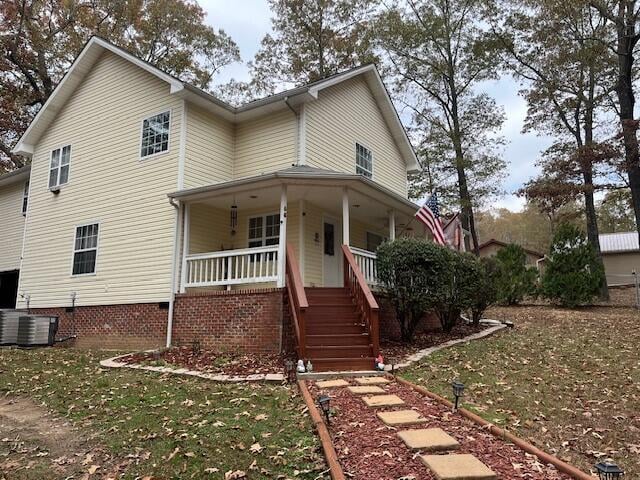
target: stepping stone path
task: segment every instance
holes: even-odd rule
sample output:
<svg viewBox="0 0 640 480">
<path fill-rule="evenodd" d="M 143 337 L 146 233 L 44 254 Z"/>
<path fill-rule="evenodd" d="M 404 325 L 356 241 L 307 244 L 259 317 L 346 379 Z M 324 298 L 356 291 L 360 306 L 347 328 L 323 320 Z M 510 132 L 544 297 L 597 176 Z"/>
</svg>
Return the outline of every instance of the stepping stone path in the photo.
<svg viewBox="0 0 640 480">
<path fill-rule="evenodd" d="M 385 392 L 383 389 L 377 386 L 350 386 L 346 388 L 351 392 L 358 395 L 367 394 L 384 394 Z"/>
<path fill-rule="evenodd" d="M 399 411 L 395 411 L 381 412 L 377 413 L 378 418 L 386 424 L 390 426 L 415 424 L 428 422 L 427 420 L 414 410 L 401 410 Z"/>
<path fill-rule="evenodd" d="M 376 395 L 378 396 L 363 397 L 363 400 L 367 406 L 372 407 L 382 407 L 402 405 L 405 403 L 401 398 L 396 395 Z"/>
<path fill-rule="evenodd" d="M 470 454 L 454 454 L 452 455 L 426 455 L 421 457 L 423 462 L 434 474 L 438 480 L 494 480 L 498 478 L 495 473 L 474 456 Z"/>
<path fill-rule="evenodd" d="M 439 428 L 430 428 L 426 429 L 407 430 L 399 432 L 398 435 L 408 447 L 415 450 L 438 451 L 444 451 L 457 449 L 460 444 L 443 430 Z"/>
<path fill-rule="evenodd" d="M 358 384 L 363 385 L 377 385 L 391 383 L 386 378 L 380 377 L 361 377 L 355 379 Z"/>
<path fill-rule="evenodd" d="M 421 460 L 431 471 L 438 480 L 496 480 L 497 476 L 492 470 L 471 454 L 442 454 L 440 455 L 421 455 Z M 365 404 L 370 408 L 399 406 L 405 404 L 404 400 L 396 395 L 383 395 L 386 391 L 378 385 L 391 383 L 388 379 L 381 377 L 362 377 L 354 379 L 360 386 L 352 386 L 346 381 L 341 379 L 316 382 L 317 386 L 325 389 L 346 387 L 353 395 L 383 394 L 361 397 Z M 460 445 L 457 440 L 439 428 L 403 430 L 397 433 L 398 437 L 412 450 L 422 450 L 426 452 L 444 452 L 457 449 Z M 393 410 L 376 413 L 377 417 L 388 426 L 415 425 L 429 422 L 416 410 Z"/>
<path fill-rule="evenodd" d="M 336 380 L 321 381 L 317 382 L 317 386 L 321 388 L 335 388 L 348 386 L 349 384 L 347 381 L 340 379 Z"/>
</svg>

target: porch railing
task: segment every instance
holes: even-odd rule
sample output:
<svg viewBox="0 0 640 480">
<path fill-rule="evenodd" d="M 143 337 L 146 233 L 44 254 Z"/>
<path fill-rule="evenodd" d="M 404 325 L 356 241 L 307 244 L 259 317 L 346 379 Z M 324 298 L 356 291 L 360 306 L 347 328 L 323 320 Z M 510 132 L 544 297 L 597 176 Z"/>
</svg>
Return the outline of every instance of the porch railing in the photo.
<svg viewBox="0 0 640 480">
<path fill-rule="evenodd" d="M 361 316 L 369 331 L 372 344 L 374 357 L 377 357 L 379 350 L 379 307 L 362 272 L 359 267 L 349 246 L 342 244 L 342 248 L 344 259 L 344 286 L 349 289 Z"/>
<path fill-rule="evenodd" d="M 201 287 L 269 282 L 277 281 L 278 275 L 278 245 L 271 246 L 223 251 L 187 255 L 186 260 L 186 287 Z"/>
<path fill-rule="evenodd" d="M 351 246 L 349 248 L 353 254 L 355 261 L 363 275 L 367 283 L 374 286 L 378 284 L 377 273 L 377 257 L 376 253 Z"/>
<path fill-rule="evenodd" d="M 286 289 L 295 332 L 298 351 L 298 358 L 304 359 L 306 356 L 306 311 L 308 307 L 308 303 L 298 264 L 292 246 L 287 243 L 286 250 Z"/>
</svg>

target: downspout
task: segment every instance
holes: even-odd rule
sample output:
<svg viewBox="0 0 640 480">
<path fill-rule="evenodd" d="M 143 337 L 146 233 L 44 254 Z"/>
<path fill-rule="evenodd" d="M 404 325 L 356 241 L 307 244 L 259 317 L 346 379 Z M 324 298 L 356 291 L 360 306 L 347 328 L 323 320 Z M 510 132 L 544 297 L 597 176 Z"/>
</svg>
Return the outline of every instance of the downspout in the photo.
<svg viewBox="0 0 640 480">
<path fill-rule="evenodd" d="M 182 216 L 180 213 L 180 204 L 176 202 L 172 197 L 169 201 L 170 205 L 176 209 L 176 224 L 174 234 L 174 247 L 172 257 L 171 278 L 170 287 L 171 285 L 171 290 L 168 313 L 166 340 L 166 348 L 170 348 L 172 341 L 172 332 L 174 311 L 176 284 L 176 264 L 178 253 L 179 236 L 181 231 L 180 224 Z"/>
<path fill-rule="evenodd" d="M 284 102 L 287 106 L 293 113 L 296 119 L 296 161 L 295 165 L 299 166 L 305 164 L 304 151 L 304 125 L 302 124 L 304 120 L 304 104 L 301 105 L 301 113 L 295 110 L 289 102 L 289 97 L 285 97 Z"/>
</svg>

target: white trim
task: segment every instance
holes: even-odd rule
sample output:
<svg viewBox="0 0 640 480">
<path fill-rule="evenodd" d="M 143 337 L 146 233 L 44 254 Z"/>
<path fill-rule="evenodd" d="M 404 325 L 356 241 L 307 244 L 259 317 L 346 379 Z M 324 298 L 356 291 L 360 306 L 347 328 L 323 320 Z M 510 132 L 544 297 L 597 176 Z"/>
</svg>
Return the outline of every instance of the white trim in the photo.
<svg viewBox="0 0 640 480">
<path fill-rule="evenodd" d="M 172 108 L 170 106 L 159 111 L 144 116 L 140 121 L 140 131 L 138 153 L 138 158 L 141 162 L 146 160 L 165 155 L 171 152 L 172 141 L 172 137 L 171 133 L 173 116 Z M 144 122 L 149 119 L 155 116 L 164 115 L 162 114 L 169 113 L 169 125 L 168 132 L 167 149 L 163 151 L 150 154 L 143 156 L 142 153 L 142 143 L 144 132 Z"/>
<path fill-rule="evenodd" d="M 345 187 L 343 188 L 342 199 L 342 244 L 346 245 L 350 245 L 350 210 L 348 189 Z"/>
<path fill-rule="evenodd" d="M 167 322 L 166 347 L 169 348 L 172 342 L 172 332 L 174 311 L 177 276 L 177 264 L 179 253 L 179 247 L 181 231 L 182 209 L 179 200 L 175 209 L 174 236 L 174 246 L 172 254 L 171 276 L 170 289 L 170 295 L 169 308 Z"/>
<path fill-rule="evenodd" d="M 25 244 L 27 236 L 27 228 L 28 224 L 29 214 L 30 207 L 32 202 L 28 202 L 27 206 L 27 210 L 24 221 L 22 241 L 21 252 L 19 264 L 19 270 L 17 290 L 16 299 L 16 306 L 20 295 L 21 288 L 21 284 L 23 277 L 22 273 L 23 269 L 24 256 L 25 250 Z M 33 182 L 31 180 L 31 173 L 29 169 L 29 198 L 31 198 L 31 194 L 33 186 Z"/>
<path fill-rule="evenodd" d="M 247 224 L 247 248 L 261 248 L 259 247 L 249 247 L 249 243 L 253 241 L 261 241 L 262 243 L 261 247 L 268 246 L 273 246 L 271 245 L 266 245 L 266 240 L 276 238 L 272 236 L 266 237 L 266 217 L 280 215 L 280 211 L 270 211 L 266 213 L 258 213 L 251 215 L 247 216 L 246 220 Z M 263 222 L 262 229 L 262 236 L 258 238 L 249 238 L 250 230 L 250 226 L 251 220 L 256 218 L 262 218 Z M 279 229 L 278 240 L 280 237 L 280 231 Z"/>
<path fill-rule="evenodd" d="M 75 225 L 73 229 L 73 241 L 72 245 L 71 268 L 71 277 L 74 278 L 80 277 L 95 276 L 97 275 L 99 254 L 100 238 L 102 231 L 101 225 L 101 221 L 97 220 L 95 221 L 90 221 Z M 94 264 L 94 271 L 92 272 L 81 274 L 74 274 L 73 269 L 76 250 L 75 245 L 77 229 L 82 227 L 96 225 L 98 226 L 98 230 L 97 234 L 95 252 L 96 250 L 96 256 Z M 94 250 L 94 247 L 89 249 L 79 250 L 79 252 Z"/>
<path fill-rule="evenodd" d="M 185 166 L 186 158 L 187 125 L 187 117 L 188 111 L 187 107 L 187 103 L 183 98 L 182 103 L 182 113 L 180 129 L 180 140 L 178 162 L 178 179 L 177 181 L 178 189 L 183 189 L 184 187 Z"/>
<path fill-rule="evenodd" d="M 321 254 L 322 276 L 322 286 L 325 287 L 327 286 L 325 271 L 325 265 L 324 261 L 325 253 L 325 242 L 324 227 L 325 223 L 329 223 L 333 224 L 335 228 L 334 233 L 334 245 L 337 239 L 342 238 L 342 227 L 338 218 L 323 212 L 321 215 L 321 223 L 320 227 L 321 233 Z M 337 259 L 338 267 L 338 284 L 343 283 L 343 263 L 340 258 Z M 334 246 L 334 255 L 339 257 L 340 252 L 335 250 L 335 244 Z M 341 243 L 339 240 L 338 244 L 339 248 Z"/>
<path fill-rule="evenodd" d="M 288 204 L 287 195 L 287 185 L 283 184 L 281 189 L 280 204 L 280 219 L 278 260 L 277 285 L 280 288 L 285 287 L 286 252 L 287 217 Z M 266 230 L 266 223 L 265 225 L 265 232 Z"/>
<path fill-rule="evenodd" d="M 298 116 L 298 162 L 297 160 L 298 165 L 306 165 L 306 109 L 304 103 L 300 105 L 300 112 Z"/>
<path fill-rule="evenodd" d="M 298 262 L 302 279 L 304 286 L 305 274 L 305 238 L 306 234 L 305 227 L 305 218 L 306 214 L 305 209 L 305 201 L 302 197 L 299 201 L 299 251 L 298 253 L 299 257 Z"/>
<path fill-rule="evenodd" d="M 183 223 L 182 234 L 182 265 L 181 270 L 180 293 L 184 293 L 186 290 L 187 268 L 187 259 L 190 249 L 190 205 L 186 203 L 182 205 L 183 211 L 182 219 Z"/>
<path fill-rule="evenodd" d="M 396 228 L 396 224 L 395 211 L 392 209 L 388 211 L 389 217 L 388 223 L 389 229 L 389 237 L 388 237 L 390 241 L 394 241 L 396 237 L 395 228 Z"/>
</svg>

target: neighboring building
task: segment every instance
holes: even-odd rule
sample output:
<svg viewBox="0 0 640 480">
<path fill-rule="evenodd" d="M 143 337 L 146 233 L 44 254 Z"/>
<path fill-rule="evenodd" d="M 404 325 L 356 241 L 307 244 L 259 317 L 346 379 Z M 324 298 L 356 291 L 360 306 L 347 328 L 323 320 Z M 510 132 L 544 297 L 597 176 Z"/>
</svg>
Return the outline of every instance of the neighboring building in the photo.
<svg viewBox="0 0 640 480">
<path fill-rule="evenodd" d="M 25 216 L 28 202 L 29 184 L 29 176 L 30 166 L 22 168 L 0 176 L 0 308 L 15 308 L 16 304 L 20 263 L 22 251 Z"/>
<path fill-rule="evenodd" d="M 156 346 L 180 339 L 261 351 L 279 351 L 293 328 L 287 325 L 290 315 L 310 357 L 324 358 L 303 331 L 304 293 L 312 300 L 308 314 L 309 332 L 330 336 L 314 339 L 333 351 L 326 358 L 352 357 L 367 358 L 377 350 L 377 326 L 368 325 L 369 340 L 350 332 L 359 346 L 329 334 L 350 330 L 341 325 L 327 331 L 312 323 L 352 306 L 352 301 L 328 311 L 313 303 L 331 303 L 319 287 L 343 287 L 344 266 L 348 265 L 354 301 L 362 301 L 352 259 L 341 247 L 347 244 L 366 279 L 375 280 L 375 247 L 386 238 L 411 231 L 413 216 L 418 207 L 408 200 L 407 173 L 418 169 L 417 159 L 386 90 L 374 66 L 364 66 L 236 108 L 160 70 L 95 36 L 86 46 L 13 150 L 33 161 L 19 285 L 18 307 L 61 315 L 63 331 L 78 333 L 80 342 L 104 345 Z M 306 288 L 293 288 L 297 275 Z"/>
<path fill-rule="evenodd" d="M 497 252 L 509 244 L 495 239 L 490 239 L 489 241 L 482 243 L 479 247 L 481 257 L 495 256 Z M 535 251 L 530 249 L 524 248 L 526 255 L 526 264 L 538 268 L 538 261 L 544 258 L 544 254 Z"/>
<path fill-rule="evenodd" d="M 600 234 L 599 239 L 602 256 L 605 268 L 605 272 L 608 286 L 629 285 L 634 284 L 635 280 L 633 272 L 640 273 L 640 249 L 637 232 L 623 232 L 617 233 Z"/>
</svg>

